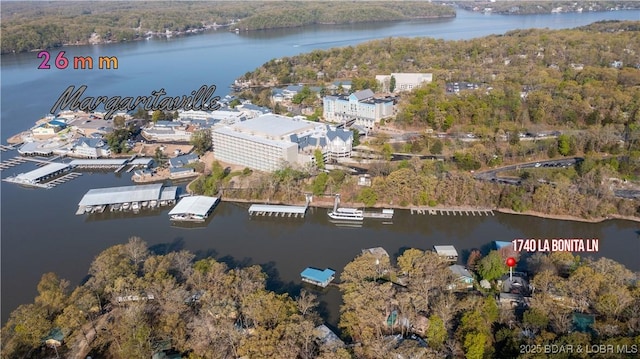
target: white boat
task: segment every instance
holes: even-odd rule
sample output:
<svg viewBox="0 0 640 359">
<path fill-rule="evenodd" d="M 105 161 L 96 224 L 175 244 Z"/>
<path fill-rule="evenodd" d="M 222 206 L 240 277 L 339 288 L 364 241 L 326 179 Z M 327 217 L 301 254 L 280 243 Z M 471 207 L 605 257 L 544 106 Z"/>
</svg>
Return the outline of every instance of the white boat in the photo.
<svg viewBox="0 0 640 359">
<path fill-rule="evenodd" d="M 141 206 L 144 208 L 148 207 L 149 203 L 148 201 L 143 201 L 142 203 L 141 201 Z"/>
<path fill-rule="evenodd" d="M 128 210 L 130 207 L 130 203 L 126 202 L 122 204 L 122 209 L 124 210 Z"/>
<path fill-rule="evenodd" d="M 336 208 L 333 210 L 328 212 L 328 216 L 332 219 L 336 220 L 357 221 L 364 221 L 364 211 L 359 209 L 353 208 Z"/>
<path fill-rule="evenodd" d="M 139 202 L 133 202 L 131 206 L 132 210 L 134 210 L 135 211 L 140 209 L 140 205 Z"/>
</svg>

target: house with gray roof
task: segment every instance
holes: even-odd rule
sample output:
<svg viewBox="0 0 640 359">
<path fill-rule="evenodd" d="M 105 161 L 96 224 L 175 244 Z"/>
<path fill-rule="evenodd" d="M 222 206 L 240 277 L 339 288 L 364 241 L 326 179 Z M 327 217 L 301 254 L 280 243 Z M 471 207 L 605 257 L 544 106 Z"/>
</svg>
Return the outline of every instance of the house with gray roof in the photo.
<svg viewBox="0 0 640 359">
<path fill-rule="evenodd" d="M 187 154 L 178 156 L 169 159 L 169 164 L 171 168 L 181 168 L 188 164 L 192 163 L 197 162 L 199 158 L 198 155 L 194 154 Z"/>
<path fill-rule="evenodd" d="M 454 281 L 448 285 L 448 289 L 454 289 L 473 288 L 474 277 L 464 266 L 455 264 L 448 267 L 452 273 L 454 278 Z"/>
</svg>

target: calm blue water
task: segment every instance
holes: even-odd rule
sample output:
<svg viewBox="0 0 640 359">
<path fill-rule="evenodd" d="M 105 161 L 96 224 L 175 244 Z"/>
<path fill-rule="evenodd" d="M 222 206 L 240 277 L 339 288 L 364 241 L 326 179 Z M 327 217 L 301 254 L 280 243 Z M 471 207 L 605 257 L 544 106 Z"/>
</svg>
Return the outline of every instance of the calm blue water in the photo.
<svg viewBox="0 0 640 359">
<path fill-rule="evenodd" d="M 601 224 L 587 224 L 502 215 L 494 217 L 426 217 L 400 213 L 392 226 L 373 225 L 353 230 L 337 229 L 327 222 L 325 213 L 320 210 L 303 221 L 268 220 L 249 220 L 244 207 L 224 204 L 216 209 L 214 218 L 207 228 L 190 230 L 171 227 L 165 211 L 146 216 L 116 218 L 108 216 L 94 218 L 74 216 L 78 202 L 87 189 L 130 184 L 130 175 L 117 176 L 109 174 L 85 174 L 80 178 L 51 190 L 26 189 L 2 182 L 1 187 L 1 238 L 2 322 L 13 308 L 34 298 L 37 283 L 43 272 L 53 271 L 77 284 L 86 274 L 92 258 L 108 246 L 125 242 L 129 236 L 138 235 L 155 248 L 176 247 L 189 249 L 202 256 L 211 255 L 234 263 L 267 265 L 276 284 L 290 287 L 299 284 L 299 272 L 306 266 L 330 267 L 339 270 L 363 248 L 383 245 L 392 255 L 407 247 L 429 248 L 435 244 L 453 244 L 462 252 L 482 247 L 493 240 L 509 240 L 520 237 L 601 238 L 599 255 L 613 258 L 636 270 L 640 269 L 636 256 L 640 251 L 637 223 L 612 221 Z M 448 40 L 467 39 L 523 28 L 566 28 L 580 26 L 599 20 L 640 20 L 640 11 L 519 16 L 487 15 L 458 11 L 458 18 L 447 20 L 329 26 L 319 26 L 237 34 L 221 31 L 188 37 L 99 46 L 71 47 L 52 51 L 53 57 L 62 50 L 67 52 L 66 56 L 118 56 L 119 69 L 112 70 L 38 70 L 41 60 L 33 53 L 1 56 L 1 112 L 0 123 L 3 140 L 32 126 L 35 120 L 46 114 L 68 85 L 89 85 L 85 96 L 145 96 L 163 87 L 169 96 L 187 94 L 203 85 L 218 85 L 217 95 L 224 96 L 234 79 L 274 58 L 334 47 L 354 45 L 376 38 L 426 36 Z M 339 293 L 331 290 L 323 296 L 329 322 L 336 324 Z M 27 164 L 1 172 L 3 177 L 32 169 L 34 165 Z M 3 160 L 15 156 L 16 152 L 2 152 Z"/>
</svg>

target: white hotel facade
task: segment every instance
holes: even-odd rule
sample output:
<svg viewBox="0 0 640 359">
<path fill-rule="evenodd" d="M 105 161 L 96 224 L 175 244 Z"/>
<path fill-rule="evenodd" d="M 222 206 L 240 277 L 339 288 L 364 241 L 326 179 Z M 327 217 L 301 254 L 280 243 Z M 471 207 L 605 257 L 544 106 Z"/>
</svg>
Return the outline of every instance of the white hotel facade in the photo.
<svg viewBox="0 0 640 359">
<path fill-rule="evenodd" d="M 367 89 L 352 93 L 348 96 L 325 96 L 323 99 L 323 116 L 326 121 L 342 123 L 355 120 L 354 124 L 362 127 L 368 130 L 373 130 L 376 123 L 379 123 L 381 119 L 385 118 L 392 117 L 394 113 L 394 100 L 389 98 L 380 99 L 374 98 L 373 90 Z"/>
<path fill-rule="evenodd" d="M 259 170 L 270 172 L 283 168 L 286 164 L 306 166 L 315 163 L 314 151 L 319 148 L 322 152 L 325 160 L 351 156 L 353 136 L 351 131 L 332 128 L 326 125 L 295 118 L 271 114 L 267 114 L 256 118 L 236 123 L 232 125 L 212 129 L 213 150 L 215 157 L 222 161 L 240 165 Z"/>
</svg>

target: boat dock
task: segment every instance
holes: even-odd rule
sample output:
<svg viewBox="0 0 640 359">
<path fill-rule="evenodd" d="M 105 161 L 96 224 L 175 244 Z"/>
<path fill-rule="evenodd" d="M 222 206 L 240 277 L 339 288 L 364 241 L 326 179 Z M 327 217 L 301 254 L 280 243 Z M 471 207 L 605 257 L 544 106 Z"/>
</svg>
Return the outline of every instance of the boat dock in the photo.
<svg viewBox="0 0 640 359">
<path fill-rule="evenodd" d="M 0 145 L 0 151 L 4 152 L 16 149 L 20 144 L 16 145 Z"/>
<path fill-rule="evenodd" d="M 13 177 L 4 178 L 4 181 L 35 187 L 46 188 L 50 188 L 53 187 L 43 182 L 53 178 L 65 172 L 70 171 L 73 167 L 67 164 L 55 163 L 51 163 L 44 166 L 28 172 L 19 174 Z"/>
<path fill-rule="evenodd" d="M 65 183 L 81 176 L 83 174 L 81 173 L 75 172 L 71 172 L 62 176 L 51 181 L 46 183 L 49 187 L 50 188 L 54 187 L 61 184 Z"/>
<path fill-rule="evenodd" d="M 264 216 L 285 217 L 304 218 L 310 202 L 312 198 L 308 193 L 306 196 L 306 202 L 305 206 L 274 205 L 256 204 L 252 204 L 248 210 L 249 216 Z"/>
<path fill-rule="evenodd" d="M 252 204 L 248 211 L 249 215 L 254 216 L 263 216 L 286 217 L 299 217 L 304 218 L 308 206 L 297 206 L 275 205 L 270 205 Z"/>
<path fill-rule="evenodd" d="M 0 170 L 4 170 L 15 166 L 26 162 L 26 160 L 20 157 L 14 157 L 14 158 L 4 161 L 3 160 L 0 164 Z"/>
<path fill-rule="evenodd" d="M 394 210 L 392 209 L 383 209 L 382 212 L 378 212 L 364 211 L 363 216 L 364 218 L 381 219 L 392 219 L 394 214 Z"/>
<path fill-rule="evenodd" d="M 328 286 L 330 282 L 334 280 L 335 276 L 335 271 L 327 268 L 327 269 L 322 270 L 312 267 L 308 267 L 301 272 L 301 280 L 308 283 L 324 288 Z"/>
<path fill-rule="evenodd" d="M 174 204 L 177 197 L 177 186 L 165 187 L 161 184 L 151 184 L 147 185 L 127 186 L 95 189 L 89 190 L 83 197 L 79 203 L 76 215 L 80 215 L 86 213 L 99 213 L 109 207 L 110 211 L 124 211 L 131 210 L 135 213 L 142 209 Z"/>
<path fill-rule="evenodd" d="M 220 199 L 218 197 L 198 196 L 183 197 L 172 210 L 168 213 L 172 221 L 204 222 L 212 211 L 214 207 L 218 204 Z"/>
<path fill-rule="evenodd" d="M 426 207 L 412 207 L 410 210 L 411 215 L 415 214 L 442 215 L 459 215 L 484 216 L 495 215 L 492 209 L 454 209 L 448 208 Z"/>
<path fill-rule="evenodd" d="M 148 168 L 152 163 L 154 159 L 148 158 L 132 158 L 126 159 L 77 159 L 70 162 L 70 165 L 74 166 L 78 168 L 86 168 L 90 169 L 94 168 L 99 169 L 105 169 L 116 168 L 114 173 L 122 172 L 121 171 L 128 166 L 137 167 L 143 167 Z"/>
</svg>

